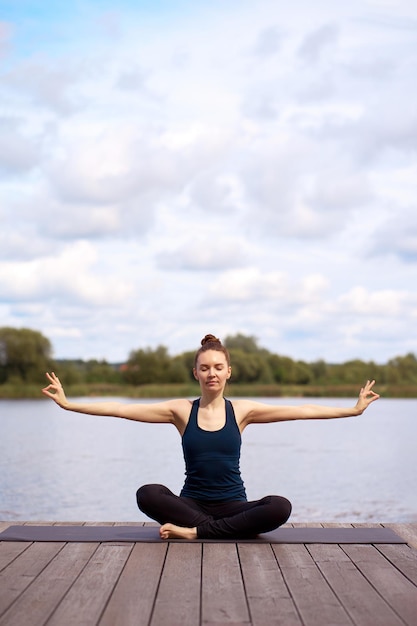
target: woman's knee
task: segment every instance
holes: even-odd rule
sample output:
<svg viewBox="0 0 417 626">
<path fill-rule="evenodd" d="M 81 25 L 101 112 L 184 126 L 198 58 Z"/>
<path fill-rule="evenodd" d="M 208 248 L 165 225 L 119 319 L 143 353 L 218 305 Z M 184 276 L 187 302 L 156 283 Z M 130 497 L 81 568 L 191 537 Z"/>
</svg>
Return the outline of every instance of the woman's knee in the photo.
<svg viewBox="0 0 417 626">
<path fill-rule="evenodd" d="M 277 497 L 279 501 L 279 509 L 284 520 L 280 523 L 285 523 L 289 518 L 291 514 L 292 510 L 292 505 L 290 501 L 286 498 L 282 496 L 277 496 Z"/>
<path fill-rule="evenodd" d="M 147 484 L 142 486 L 137 490 L 136 495 L 136 499 L 138 507 L 143 511 L 148 508 L 155 500 L 155 498 L 160 497 L 161 491 L 166 489 L 163 485 L 155 484 Z"/>
<path fill-rule="evenodd" d="M 292 505 L 290 501 L 286 498 L 282 496 L 277 496 L 267 496 L 270 501 L 270 505 L 274 511 L 274 515 L 281 525 L 285 523 L 289 518 L 291 514 L 292 509 Z"/>
</svg>

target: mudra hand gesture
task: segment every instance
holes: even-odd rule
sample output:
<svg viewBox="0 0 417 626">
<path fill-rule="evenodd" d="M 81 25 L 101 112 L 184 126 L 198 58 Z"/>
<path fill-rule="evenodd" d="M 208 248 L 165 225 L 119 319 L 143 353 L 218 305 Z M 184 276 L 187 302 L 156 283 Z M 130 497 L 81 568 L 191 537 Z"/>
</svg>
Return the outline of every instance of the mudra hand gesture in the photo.
<svg viewBox="0 0 417 626">
<path fill-rule="evenodd" d="M 53 399 L 59 406 L 63 407 L 66 405 L 67 401 L 62 385 L 58 377 L 57 377 L 54 372 L 45 374 L 50 382 L 48 386 L 42 389 L 42 393 L 47 396 Z"/>
<path fill-rule="evenodd" d="M 356 404 L 356 408 L 360 414 L 374 401 L 381 397 L 375 392 L 372 389 L 375 384 L 375 380 L 370 381 L 368 380 L 366 384 L 360 391 L 358 400 Z"/>
</svg>

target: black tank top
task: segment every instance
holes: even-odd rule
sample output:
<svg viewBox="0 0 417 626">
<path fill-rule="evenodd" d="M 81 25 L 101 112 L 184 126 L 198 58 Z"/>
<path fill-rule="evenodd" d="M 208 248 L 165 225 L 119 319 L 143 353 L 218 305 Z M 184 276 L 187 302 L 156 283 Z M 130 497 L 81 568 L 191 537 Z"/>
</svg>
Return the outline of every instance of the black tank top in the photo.
<svg viewBox="0 0 417 626">
<path fill-rule="evenodd" d="M 232 403 L 225 398 L 226 419 L 224 427 L 216 431 L 206 431 L 198 426 L 197 417 L 200 400 L 196 399 L 193 403 L 188 423 L 182 438 L 182 444 L 186 469 L 186 480 L 180 495 L 199 500 L 222 501 L 246 501 L 246 494 L 239 468 L 241 444 L 241 435 L 236 421 Z"/>
</svg>

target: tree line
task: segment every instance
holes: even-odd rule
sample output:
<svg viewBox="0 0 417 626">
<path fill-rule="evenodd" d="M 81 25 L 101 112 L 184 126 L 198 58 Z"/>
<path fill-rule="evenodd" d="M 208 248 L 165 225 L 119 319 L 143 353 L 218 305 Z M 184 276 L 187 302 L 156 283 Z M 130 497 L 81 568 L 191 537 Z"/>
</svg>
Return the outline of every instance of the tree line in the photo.
<svg viewBox="0 0 417 626">
<path fill-rule="evenodd" d="M 194 380 L 192 372 L 195 352 L 186 352 L 172 357 L 165 346 L 140 348 L 132 350 L 124 363 L 116 364 L 101 360 L 54 360 L 51 341 L 41 333 L 32 329 L 3 327 L 0 331 L 0 384 L 44 384 L 46 371 L 55 370 L 66 384 L 93 383 L 123 384 L 137 386 L 149 384 L 186 383 Z M 230 352 L 232 367 L 232 383 L 237 384 L 327 385 L 358 384 L 368 379 L 376 379 L 379 384 L 400 384 L 417 385 L 417 357 L 412 353 L 390 359 L 386 364 L 377 364 L 372 361 L 367 362 L 357 359 L 337 364 L 327 363 L 323 360 L 308 362 L 273 353 L 258 345 L 257 337 L 238 334 L 225 337 L 224 344 Z"/>
</svg>

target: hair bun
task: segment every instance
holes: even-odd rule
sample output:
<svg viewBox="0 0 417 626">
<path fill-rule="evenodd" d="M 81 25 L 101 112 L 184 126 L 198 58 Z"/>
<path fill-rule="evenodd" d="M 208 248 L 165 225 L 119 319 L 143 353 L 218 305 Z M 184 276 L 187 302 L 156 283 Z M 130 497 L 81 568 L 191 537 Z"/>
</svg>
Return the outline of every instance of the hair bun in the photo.
<svg viewBox="0 0 417 626">
<path fill-rule="evenodd" d="M 211 334 L 207 334 L 201 341 L 201 345 L 203 346 L 208 343 L 216 343 L 222 345 L 220 339 Z"/>
<path fill-rule="evenodd" d="M 194 367 L 197 368 L 198 364 L 198 360 L 201 355 L 207 351 L 215 350 L 223 353 L 227 362 L 227 364 L 230 368 L 230 356 L 228 351 L 222 343 L 220 339 L 211 334 L 207 334 L 201 341 L 201 346 L 196 353 L 194 363 Z"/>
</svg>

